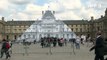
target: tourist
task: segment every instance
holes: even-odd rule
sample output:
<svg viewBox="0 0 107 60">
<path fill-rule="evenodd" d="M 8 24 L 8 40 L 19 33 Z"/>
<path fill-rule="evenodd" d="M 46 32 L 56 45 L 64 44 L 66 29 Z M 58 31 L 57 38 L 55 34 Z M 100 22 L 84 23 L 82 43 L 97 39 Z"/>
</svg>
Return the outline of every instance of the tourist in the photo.
<svg viewBox="0 0 107 60">
<path fill-rule="evenodd" d="M 60 43 L 60 39 L 58 37 L 58 46 L 62 45 Z"/>
<path fill-rule="evenodd" d="M 33 43 L 36 44 L 36 40 L 34 40 Z"/>
<path fill-rule="evenodd" d="M 41 41 L 41 45 L 43 49 L 44 46 L 44 39 L 42 37 L 40 41 Z"/>
<path fill-rule="evenodd" d="M 62 47 L 64 43 L 64 39 L 62 37 L 60 40 L 60 47 Z"/>
<path fill-rule="evenodd" d="M 104 40 L 101 35 L 101 31 L 100 31 L 97 33 L 98 37 L 97 35 L 95 46 L 93 46 L 90 50 L 91 52 L 94 48 L 95 50 L 95 60 L 104 60 L 104 41 L 102 40 Z"/>
<path fill-rule="evenodd" d="M 64 39 L 64 45 L 67 46 L 67 39 Z"/>
<path fill-rule="evenodd" d="M 76 44 L 76 49 L 80 49 L 80 38 L 81 37 L 77 36 L 75 46 Z"/>
<path fill-rule="evenodd" d="M 91 39 L 91 37 L 88 37 L 87 40 L 87 47 L 90 47 Z"/>
<path fill-rule="evenodd" d="M 9 53 L 9 49 L 10 47 L 9 42 L 4 39 L 3 40 L 3 41 L 1 49 L 1 54 L 0 58 L 2 58 L 5 52 L 6 58 L 7 60 L 10 56 L 11 57 Z"/>
<path fill-rule="evenodd" d="M 9 51 L 12 55 L 12 45 L 13 45 L 12 41 L 9 41 L 10 49 L 9 47 Z"/>
<path fill-rule="evenodd" d="M 53 40 L 53 47 L 56 47 L 57 41 L 57 39 L 55 37 Z"/>
</svg>

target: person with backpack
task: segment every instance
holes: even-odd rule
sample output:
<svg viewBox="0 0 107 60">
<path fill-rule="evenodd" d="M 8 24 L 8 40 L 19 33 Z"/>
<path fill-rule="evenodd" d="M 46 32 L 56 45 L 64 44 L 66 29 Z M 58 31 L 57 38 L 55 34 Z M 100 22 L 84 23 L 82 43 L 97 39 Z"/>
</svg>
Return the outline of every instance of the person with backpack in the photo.
<svg viewBox="0 0 107 60">
<path fill-rule="evenodd" d="M 1 54 L 0 58 L 2 58 L 5 52 L 6 58 L 7 60 L 10 56 L 11 57 L 8 50 L 9 50 L 10 46 L 8 42 L 8 40 L 7 42 L 4 38 L 2 43 L 1 50 Z"/>
</svg>

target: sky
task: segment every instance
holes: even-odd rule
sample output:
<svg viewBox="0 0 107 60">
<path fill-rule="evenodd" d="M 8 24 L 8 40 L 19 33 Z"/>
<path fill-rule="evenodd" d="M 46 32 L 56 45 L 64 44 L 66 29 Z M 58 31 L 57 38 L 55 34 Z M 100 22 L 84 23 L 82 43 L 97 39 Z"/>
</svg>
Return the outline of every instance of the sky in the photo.
<svg viewBox="0 0 107 60">
<path fill-rule="evenodd" d="M 95 19 L 101 18 L 100 17 L 102 14 L 104 17 L 105 11 L 105 10 L 107 7 L 107 0 L 0 0 L 0 18 L 3 17 L 5 17 L 6 22 L 7 21 L 11 21 L 12 19 L 21 21 L 24 20 L 34 20 L 41 19 L 42 13 L 42 11 L 50 10 L 55 11 L 55 15 L 56 19 L 63 20 L 82 20 L 82 19 L 86 20 L 90 20 L 90 17 L 93 16 L 94 16 Z"/>
</svg>

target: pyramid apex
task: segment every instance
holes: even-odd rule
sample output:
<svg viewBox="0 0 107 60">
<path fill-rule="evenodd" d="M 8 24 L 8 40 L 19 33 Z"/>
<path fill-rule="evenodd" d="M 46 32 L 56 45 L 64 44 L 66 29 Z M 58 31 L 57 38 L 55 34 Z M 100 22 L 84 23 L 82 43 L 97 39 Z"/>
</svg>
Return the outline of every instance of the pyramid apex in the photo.
<svg viewBox="0 0 107 60">
<path fill-rule="evenodd" d="M 42 16 L 42 19 L 55 19 L 55 15 L 54 17 L 55 11 L 52 12 L 51 10 L 46 10 Z"/>
</svg>

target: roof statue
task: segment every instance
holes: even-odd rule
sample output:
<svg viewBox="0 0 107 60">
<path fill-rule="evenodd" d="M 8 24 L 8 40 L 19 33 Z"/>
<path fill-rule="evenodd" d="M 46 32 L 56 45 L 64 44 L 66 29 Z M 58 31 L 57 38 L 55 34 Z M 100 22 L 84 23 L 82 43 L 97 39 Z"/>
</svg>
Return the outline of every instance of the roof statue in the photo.
<svg viewBox="0 0 107 60">
<path fill-rule="evenodd" d="M 107 7 L 105 11 L 105 16 L 107 16 Z"/>
</svg>

